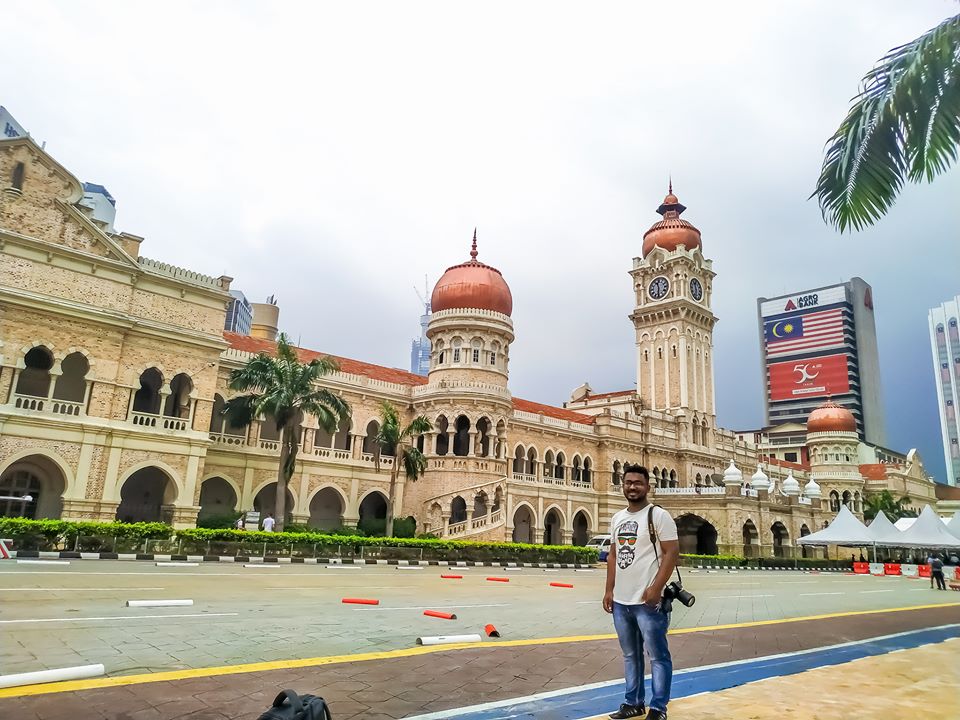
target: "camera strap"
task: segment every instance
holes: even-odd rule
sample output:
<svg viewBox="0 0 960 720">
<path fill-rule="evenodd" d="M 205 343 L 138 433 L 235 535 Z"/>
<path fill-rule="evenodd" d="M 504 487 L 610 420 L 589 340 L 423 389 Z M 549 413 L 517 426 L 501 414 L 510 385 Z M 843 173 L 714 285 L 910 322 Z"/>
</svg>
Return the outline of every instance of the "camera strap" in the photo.
<svg viewBox="0 0 960 720">
<path fill-rule="evenodd" d="M 654 524 L 653 514 L 655 508 L 664 509 L 660 506 L 655 504 L 651 504 L 648 514 L 648 531 L 650 540 L 653 546 L 658 568 L 661 564 L 657 548 L 659 541 L 659 537 Z M 682 578 L 679 569 L 679 563 L 675 567 L 679 583 L 682 587 Z"/>
</svg>

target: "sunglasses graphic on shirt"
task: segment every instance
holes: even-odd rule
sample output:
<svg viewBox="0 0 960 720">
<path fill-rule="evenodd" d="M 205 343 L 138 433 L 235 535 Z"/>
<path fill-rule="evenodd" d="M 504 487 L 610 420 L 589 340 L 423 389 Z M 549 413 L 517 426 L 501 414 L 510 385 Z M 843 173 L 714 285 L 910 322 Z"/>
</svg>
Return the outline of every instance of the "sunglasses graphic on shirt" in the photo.
<svg viewBox="0 0 960 720">
<path fill-rule="evenodd" d="M 637 539 L 637 535 L 620 535 L 617 537 L 617 541 L 620 546 L 624 546 L 627 545 L 632 547 L 636 545 Z"/>
</svg>

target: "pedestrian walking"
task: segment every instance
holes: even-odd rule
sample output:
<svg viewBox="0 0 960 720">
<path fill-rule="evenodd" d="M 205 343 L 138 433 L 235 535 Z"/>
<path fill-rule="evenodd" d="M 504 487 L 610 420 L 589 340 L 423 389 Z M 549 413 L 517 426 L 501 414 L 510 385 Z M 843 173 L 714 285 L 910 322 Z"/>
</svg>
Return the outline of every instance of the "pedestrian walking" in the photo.
<svg viewBox="0 0 960 720">
<path fill-rule="evenodd" d="M 644 649 L 649 655 L 652 667 L 652 693 L 647 720 L 666 720 L 672 679 L 672 662 L 667 639 L 670 615 L 662 604 L 664 589 L 676 566 L 680 554 L 676 523 L 667 511 L 650 503 L 647 496 L 650 489 L 649 471 L 643 466 L 628 464 L 623 468 L 622 491 L 629 507 L 614 514 L 611 524 L 611 544 L 607 562 L 606 585 L 602 603 L 604 611 L 611 613 L 623 655 L 626 686 L 625 700 L 618 710 L 608 716 L 613 719 L 641 717 L 645 714 Z"/>
<path fill-rule="evenodd" d="M 930 560 L 931 570 L 931 587 L 933 587 L 933 583 L 935 580 L 938 590 L 946 590 L 946 587 L 943 568 L 944 564 L 939 556 L 934 555 Z"/>
<path fill-rule="evenodd" d="M 275 522 L 276 522 L 271 513 L 268 513 L 263 521 L 263 531 L 268 532 L 274 532 Z"/>
<path fill-rule="evenodd" d="M 245 529 L 244 517 L 241 513 L 241 515 L 236 521 L 235 525 L 235 529 L 241 530 Z"/>
</svg>

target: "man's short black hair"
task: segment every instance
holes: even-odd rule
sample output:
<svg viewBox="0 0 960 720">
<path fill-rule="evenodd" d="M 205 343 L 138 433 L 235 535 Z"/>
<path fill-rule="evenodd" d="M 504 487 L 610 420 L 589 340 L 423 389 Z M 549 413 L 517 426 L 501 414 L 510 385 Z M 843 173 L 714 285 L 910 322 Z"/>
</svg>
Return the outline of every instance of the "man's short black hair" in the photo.
<svg viewBox="0 0 960 720">
<path fill-rule="evenodd" d="M 644 477 L 648 484 L 650 479 L 649 472 L 645 466 L 638 464 L 632 464 L 628 463 L 623 466 L 623 474 L 624 478 L 628 474 L 632 473 L 641 475 Z"/>
</svg>

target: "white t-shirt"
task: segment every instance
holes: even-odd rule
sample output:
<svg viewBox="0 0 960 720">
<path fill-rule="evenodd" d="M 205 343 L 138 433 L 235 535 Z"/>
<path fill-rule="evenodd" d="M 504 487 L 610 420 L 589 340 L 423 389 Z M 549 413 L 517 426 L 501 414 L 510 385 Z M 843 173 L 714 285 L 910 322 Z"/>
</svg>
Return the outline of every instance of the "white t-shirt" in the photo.
<svg viewBox="0 0 960 720">
<path fill-rule="evenodd" d="M 654 579 L 659 569 L 658 556 L 662 561 L 663 553 L 662 547 L 658 547 L 655 554 L 653 545 L 650 540 L 648 526 L 648 514 L 655 506 L 649 505 L 638 512 L 630 512 L 628 508 L 618 512 L 612 517 L 610 534 L 612 547 L 616 548 L 616 570 L 613 601 L 622 604 L 637 605 L 642 603 L 642 594 Z M 678 540 L 676 523 L 667 511 L 657 507 L 653 516 L 655 530 L 661 542 Z"/>
<path fill-rule="evenodd" d="M 273 532 L 274 527 L 275 523 L 275 519 L 271 517 L 268 517 L 263 520 L 263 530 L 266 532 Z"/>
</svg>

